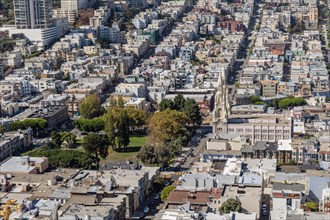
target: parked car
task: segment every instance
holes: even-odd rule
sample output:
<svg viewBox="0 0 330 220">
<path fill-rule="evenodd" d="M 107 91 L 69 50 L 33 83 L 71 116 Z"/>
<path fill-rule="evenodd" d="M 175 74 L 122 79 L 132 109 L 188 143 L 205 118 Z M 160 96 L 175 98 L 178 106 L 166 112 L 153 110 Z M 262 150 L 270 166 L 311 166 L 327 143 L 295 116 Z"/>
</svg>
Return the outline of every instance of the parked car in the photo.
<svg viewBox="0 0 330 220">
<path fill-rule="evenodd" d="M 157 200 L 159 199 L 159 195 L 157 194 L 155 194 L 154 199 Z"/>
<path fill-rule="evenodd" d="M 143 211 L 145 214 L 149 212 L 149 208 L 150 207 L 146 206 Z"/>
<path fill-rule="evenodd" d="M 268 212 L 267 211 L 267 206 L 268 205 L 264 204 L 262 206 L 262 214 L 263 216 L 267 216 Z"/>
<path fill-rule="evenodd" d="M 164 186 L 166 186 L 170 185 L 170 181 L 166 181 L 164 184 Z"/>
</svg>

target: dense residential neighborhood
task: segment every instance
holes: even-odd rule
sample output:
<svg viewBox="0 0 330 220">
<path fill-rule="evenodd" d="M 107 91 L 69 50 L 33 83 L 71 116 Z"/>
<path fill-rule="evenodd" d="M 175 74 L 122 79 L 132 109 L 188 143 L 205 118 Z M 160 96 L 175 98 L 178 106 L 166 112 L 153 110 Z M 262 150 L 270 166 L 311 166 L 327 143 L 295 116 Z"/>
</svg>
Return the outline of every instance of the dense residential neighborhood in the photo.
<svg viewBox="0 0 330 220">
<path fill-rule="evenodd" d="M 178 220 L 187 219 L 212 220 L 330 220 L 330 29 L 330 0 L 315 0 L 0 0 L 0 220 L 116 220 L 133 219 Z"/>
</svg>

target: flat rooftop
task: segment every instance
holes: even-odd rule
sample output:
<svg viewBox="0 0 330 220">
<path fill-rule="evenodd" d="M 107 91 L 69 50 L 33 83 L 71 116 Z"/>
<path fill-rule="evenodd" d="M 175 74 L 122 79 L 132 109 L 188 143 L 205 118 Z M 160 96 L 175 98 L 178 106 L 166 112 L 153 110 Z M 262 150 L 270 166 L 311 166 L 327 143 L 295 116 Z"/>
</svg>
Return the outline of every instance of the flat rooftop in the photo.
<svg viewBox="0 0 330 220">
<path fill-rule="evenodd" d="M 34 165 L 34 163 L 40 163 L 44 161 L 46 159 L 42 157 L 12 157 L 0 164 L 0 173 L 29 173 L 33 170 L 36 169 Z M 25 162 L 27 161 L 23 158 L 29 158 L 29 162 Z"/>
<path fill-rule="evenodd" d="M 212 188 L 211 190 L 205 191 L 199 191 L 179 190 L 175 190 L 171 192 L 166 201 L 167 203 L 172 204 L 183 204 L 187 202 L 190 202 L 190 204 L 195 205 L 195 204 L 200 205 L 204 205 L 206 206 L 209 201 L 209 198 L 212 197 L 215 199 L 219 199 L 220 198 L 222 193 L 222 189 L 218 188 Z"/>
<path fill-rule="evenodd" d="M 97 205 L 93 206 L 87 206 L 75 204 L 72 204 L 62 215 L 62 216 L 71 215 L 77 215 L 81 217 L 84 216 L 88 215 L 94 217 L 103 217 L 108 216 L 110 210 L 114 208 L 113 207 L 109 205 L 110 206 L 101 206 Z M 64 219 L 66 218 L 62 218 L 60 219 Z"/>
</svg>

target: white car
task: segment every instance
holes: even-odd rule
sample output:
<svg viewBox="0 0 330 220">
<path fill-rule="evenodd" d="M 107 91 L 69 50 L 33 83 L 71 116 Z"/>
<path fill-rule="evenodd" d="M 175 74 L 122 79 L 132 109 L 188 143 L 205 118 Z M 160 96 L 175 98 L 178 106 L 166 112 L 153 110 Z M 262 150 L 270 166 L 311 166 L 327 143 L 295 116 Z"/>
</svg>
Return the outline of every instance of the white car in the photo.
<svg viewBox="0 0 330 220">
<path fill-rule="evenodd" d="M 144 213 L 148 213 L 149 211 L 149 207 L 147 207 L 149 206 L 145 207 L 143 211 Z"/>
<path fill-rule="evenodd" d="M 159 199 L 159 195 L 157 194 L 155 194 L 154 199 L 157 200 Z"/>
</svg>

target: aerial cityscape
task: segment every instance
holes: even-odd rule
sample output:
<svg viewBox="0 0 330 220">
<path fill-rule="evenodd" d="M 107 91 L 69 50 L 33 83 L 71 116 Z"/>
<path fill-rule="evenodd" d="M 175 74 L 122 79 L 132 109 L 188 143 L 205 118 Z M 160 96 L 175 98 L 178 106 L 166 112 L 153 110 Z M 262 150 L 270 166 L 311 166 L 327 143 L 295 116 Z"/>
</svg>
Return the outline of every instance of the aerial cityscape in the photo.
<svg viewBox="0 0 330 220">
<path fill-rule="evenodd" d="M 0 220 L 122 220 L 145 219 L 168 220 L 330 220 L 330 210 L 330 0 L 0 0 Z"/>
</svg>

